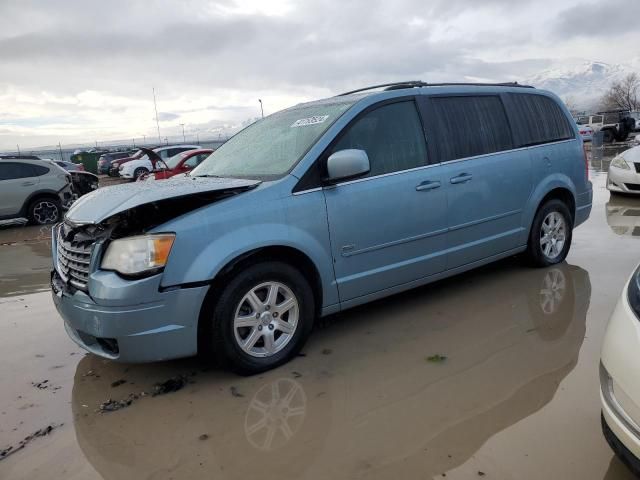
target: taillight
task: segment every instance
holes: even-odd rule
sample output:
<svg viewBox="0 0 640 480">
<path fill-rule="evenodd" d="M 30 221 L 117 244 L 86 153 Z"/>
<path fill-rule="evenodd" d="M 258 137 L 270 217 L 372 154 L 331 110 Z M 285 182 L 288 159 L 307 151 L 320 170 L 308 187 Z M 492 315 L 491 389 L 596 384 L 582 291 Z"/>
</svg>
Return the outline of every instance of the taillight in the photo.
<svg viewBox="0 0 640 480">
<path fill-rule="evenodd" d="M 586 180 L 589 180 L 589 173 L 588 156 L 587 152 L 586 145 L 583 144 L 583 152 L 584 160 L 585 174 Z"/>
</svg>

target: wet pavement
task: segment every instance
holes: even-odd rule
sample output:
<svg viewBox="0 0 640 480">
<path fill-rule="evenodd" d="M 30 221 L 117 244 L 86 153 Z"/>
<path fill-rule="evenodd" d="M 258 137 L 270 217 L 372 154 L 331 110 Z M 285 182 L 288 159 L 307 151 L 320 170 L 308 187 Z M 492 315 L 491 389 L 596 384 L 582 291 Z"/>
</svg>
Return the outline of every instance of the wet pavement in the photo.
<svg viewBox="0 0 640 480">
<path fill-rule="evenodd" d="M 606 168 L 592 160 L 595 201 L 590 220 L 575 231 L 570 255 L 564 264 L 546 269 L 530 269 L 515 258 L 337 315 L 322 322 L 299 357 L 277 370 L 247 378 L 212 369 L 194 359 L 146 365 L 120 365 L 85 354 L 68 339 L 47 291 L 50 247 L 47 230 L 27 228 L 0 231 L 0 452 L 51 425 L 51 431 L 27 441 L 24 447 L 0 461 L 1 479 L 122 479 L 259 478 L 268 479 L 412 478 L 583 479 L 626 479 L 632 476 L 614 456 L 600 433 L 598 367 L 600 346 L 606 324 L 625 282 L 640 259 L 640 199 L 610 196 L 604 188 Z M 118 402 L 125 407 L 108 413 L 100 409 Z"/>
</svg>

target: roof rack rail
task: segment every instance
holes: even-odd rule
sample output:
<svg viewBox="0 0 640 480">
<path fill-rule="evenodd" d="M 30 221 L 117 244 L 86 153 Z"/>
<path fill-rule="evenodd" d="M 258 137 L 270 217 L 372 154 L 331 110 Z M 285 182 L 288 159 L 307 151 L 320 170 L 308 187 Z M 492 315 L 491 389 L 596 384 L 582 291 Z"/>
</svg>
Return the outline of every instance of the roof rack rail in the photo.
<svg viewBox="0 0 640 480">
<path fill-rule="evenodd" d="M 384 88 L 385 91 L 409 88 L 426 87 L 453 86 L 497 86 L 508 87 L 531 88 L 536 88 L 529 85 L 520 84 L 516 82 L 486 83 L 460 82 L 432 83 L 428 83 L 421 81 L 405 81 L 403 82 L 397 82 L 375 85 L 354 90 L 339 94 L 338 96 L 343 96 L 375 89 L 380 88 Z"/>
<path fill-rule="evenodd" d="M 344 96 L 352 94 L 366 91 L 379 88 L 388 87 L 385 89 L 412 88 L 422 86 L 426 86 L 426 83 L 419 81 L 404 81 L 402 82 L 396 82 L 380 84 L 362 88 L 342 93 L 336 96 Z"/>
</svg>

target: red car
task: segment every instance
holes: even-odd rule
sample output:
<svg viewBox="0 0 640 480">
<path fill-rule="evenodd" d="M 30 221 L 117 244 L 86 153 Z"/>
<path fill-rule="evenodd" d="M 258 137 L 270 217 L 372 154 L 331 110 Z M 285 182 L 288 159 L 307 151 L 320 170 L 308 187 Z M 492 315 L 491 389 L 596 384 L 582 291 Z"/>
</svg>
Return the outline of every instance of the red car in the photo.
<svg viewBox="0 0 640 480">
<path fill-rule="evenodd" d="M 150 173 L 146 179 L 164 180 L 176 175 L 188 172 L 194 168 L 211 155 L 214 150 L 210 149 L 196 149 L 183 152 L 173 156 L 165 161 L 159 161 L 158 164 L 165 168 L 159 168 Z"/>
</svg>

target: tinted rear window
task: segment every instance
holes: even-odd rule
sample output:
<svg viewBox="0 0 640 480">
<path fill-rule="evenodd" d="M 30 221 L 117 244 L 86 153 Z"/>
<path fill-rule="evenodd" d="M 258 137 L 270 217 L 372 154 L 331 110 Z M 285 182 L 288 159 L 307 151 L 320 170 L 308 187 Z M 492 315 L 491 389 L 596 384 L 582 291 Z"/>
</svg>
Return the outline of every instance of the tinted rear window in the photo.
<svg viewBox="0 0 640 480">
<path fill-rule="evenodd" d="M 512 123 L 516 145 L 519 147 L 546 143 L 574 138 L 574 131 L 560 106 L 552 99 L 543 95 L 508 93 L 507 97 L 511 103 Z"/>
<path fill-rule="evenodd" d="M 51 170 L 48 168 L 43 166 L 37 165 L 31 165 L 31 167 L 34 173 L 34 176 L 41 176 L 46 174 Z"/>
<path fill-rule="evenodd" d="M 498 96 L 460 96 L 456 97 L 431 97 L 426 113 L 431 153 L 435 161 L 442 162 L 463 158 L 493 153 L 513 148 L 510 126 L 502 102 Z"/>
</svg>

